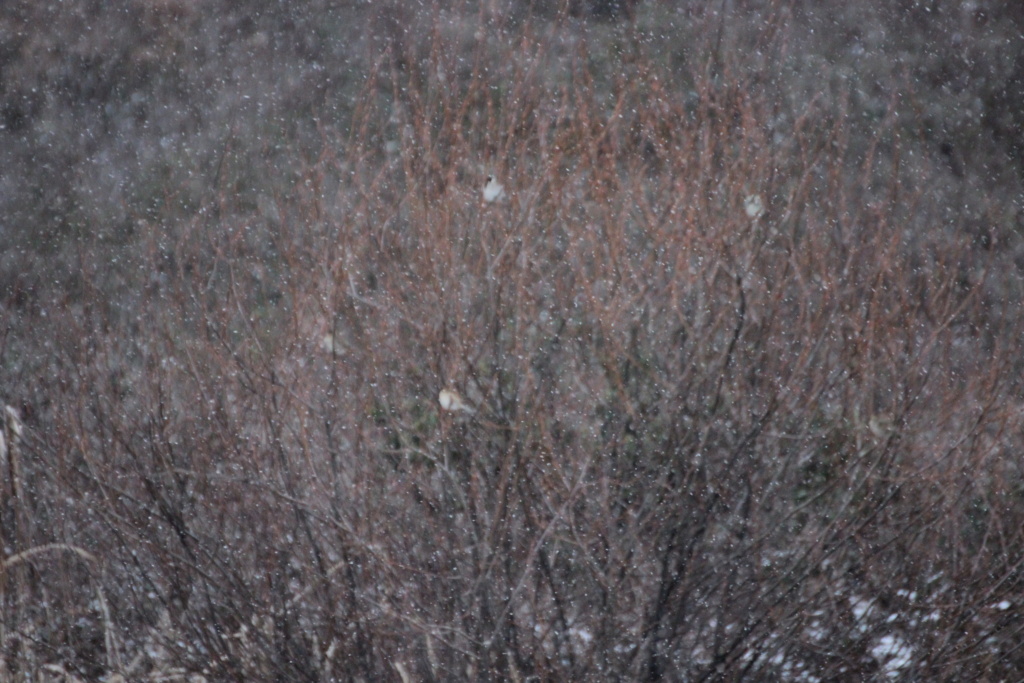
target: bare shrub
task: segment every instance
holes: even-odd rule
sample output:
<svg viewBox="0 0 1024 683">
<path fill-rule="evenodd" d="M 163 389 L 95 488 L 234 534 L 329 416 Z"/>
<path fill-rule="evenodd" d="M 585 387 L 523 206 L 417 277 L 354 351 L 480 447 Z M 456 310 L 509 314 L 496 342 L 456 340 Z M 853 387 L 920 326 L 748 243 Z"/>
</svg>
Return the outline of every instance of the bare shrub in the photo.
<svg viewBox="0 0 1024 683">
<path fill-rule="evenodd" d="M 781 93 L 721 52 L 674 73 L 655 62 L 629 26 L 613 27 L 615 70 L 595 67 L 598 51 L 611 49 L 566 13 L 543 20 L 442 6 L 434 17 L 409 16 L 416 32 L 374 43 L 347 134 L 324 125 L 318 153 L 301 162 L 296 178 L 250 201 L 229 178 L 272 176 L 275 161 L 224 151 L 220 177 L 195 209 L 141 217 L 125 265 L 110 267 L 102 238 L 82 239 L 76 291 L 54 293 L 23 314 L 34 329 L 10 326 L 13 385 L 28 407 L 18 458 L 4 462 L 3 667 L 11 678 L 50 668 L 52 676 L 233 680 L 840 680 L 899 675 L 921 679 L 1006 678 L 1020 668 L 1021 528 L 1019 314 L 1005 302 L 1007 253 L 983 248 L 926 201 L 929 180 L 901 167 L 906 128 L 895 96 L 868 138 L 854 137 L 843 98 L 780 109 Z M 439 391 L 456 390 L 473 410 L 442 411 Z M 483 197 L 488 175 L 505 186 L 500 198 Z M 715 43 L 712 16 L 702 30 L 709 55 Z M 29 355 L 25 337 L 45 345 Z"/>
</svg>

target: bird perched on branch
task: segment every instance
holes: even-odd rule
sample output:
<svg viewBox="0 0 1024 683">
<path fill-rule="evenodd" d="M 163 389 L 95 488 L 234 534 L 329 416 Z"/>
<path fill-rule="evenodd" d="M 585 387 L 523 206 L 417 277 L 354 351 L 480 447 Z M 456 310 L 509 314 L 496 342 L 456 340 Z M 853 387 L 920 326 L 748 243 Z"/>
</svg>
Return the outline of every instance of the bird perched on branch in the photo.
<svg viewBox="0 0 1024 683">
<path fill-rule="evenodd" d="M 503 196 L 504 192 L 504 186 L 492 175 L 488 175 L 483 190 L 483 195 L 484 201 L 489 203 L 497 200 Z"/>
<path fill-rule="evenodd" d="M 442 389 L 437 397 L 440 405 L 443 410 L 451 412 L 464 412 L 468 414 L 474 414 L 476 411 L 453 389 Z"/>
</svg>

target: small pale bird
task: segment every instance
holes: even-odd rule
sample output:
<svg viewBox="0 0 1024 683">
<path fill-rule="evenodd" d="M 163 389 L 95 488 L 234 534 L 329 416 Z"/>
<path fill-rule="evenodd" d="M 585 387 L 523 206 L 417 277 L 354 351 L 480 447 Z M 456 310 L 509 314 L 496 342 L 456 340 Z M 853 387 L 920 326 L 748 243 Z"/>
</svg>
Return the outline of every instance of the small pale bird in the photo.
<svg viewBox="0 0 1024 683">
<path fill-rule="evenodd" d="M 895 425 L 892 418 L 886 415 L 873 415 L 868 422 L 868 429 L 874 436 L 880 439 L 886 438 L 893 433 Z"/>
<path fill-rule="evenodd" d="M 751 219 L 755 220 L 764 214 L 764 204 L 760 195 L 756 194 L 749 194 L 744 200 L 744 209 L 747 216 Z"/>
<path fill-rule="evenodd" d="M 442 389 L 437 397 L 440 405 L 443 410 L 453 412 L 465 412 L 473 415 L 476 411 L 455 391 L 451 389 Z"/>
<path fill-rule="evenodd" d="M 502 184 L 498 182 L 494 176 L 488 175 L 483 191 L 483 195 L 484 201 L 490 203 L 500 198 L 504 192 L 504 188 Z"/>
</svg>

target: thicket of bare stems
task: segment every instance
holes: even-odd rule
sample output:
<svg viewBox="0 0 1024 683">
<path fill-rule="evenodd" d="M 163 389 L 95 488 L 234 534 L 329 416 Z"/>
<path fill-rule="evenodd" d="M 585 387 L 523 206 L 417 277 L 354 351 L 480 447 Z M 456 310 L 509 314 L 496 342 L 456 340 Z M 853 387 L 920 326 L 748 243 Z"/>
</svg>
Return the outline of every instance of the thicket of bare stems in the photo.
<svg viewBox="0 0 1024 683">
<path fill-rule="evenodd" d="M 83 241 L 76 289 L 26 311 L 4 329 L 12 354 L 30 326 L 40 360 L 19 380 L 25 431 L 3 465 L 2 665 L 11 681 L 41 671 L 51 679 L 274 680 L 863 680 L 895 674 L 914 680 L 1010 679 L 1020 668 L 1024 504 L 1021 472 L 1020 313 L 1007 297 L 1017 289 L 998 249 L 986 249 L 928 203 L 927 165 L 900 154 L 908 124 L 889 114 L 876 121 L 868 146 L 852 136 L 843 101 L 820 99 L 792 110 L 780 105 L 775 86 L 732 68 L 708 31 L 706 57 L 683 77 L 665 70 L 640 42 L 622 44 L 618 76 L 598 83 L 586 41 L 558 40 L 548 23 L 509 19 L 498 43 L 435 23 L 419 37 L 375 53 L 349 130 L 322 129 L 322 151 L 287 190 L 250 202 L 238 184 L 260 159 L 222 153 L 220 182 L 197 212 L 147 218 L 124 261 L 106 264 L 107 244 Z M 458 390 L 477 412 L 444 413 L 436 398 L 444 387 Z M 505 184 L 504 197 L 485 203 L 480 192 L 489 173 Z"/>
</svg>

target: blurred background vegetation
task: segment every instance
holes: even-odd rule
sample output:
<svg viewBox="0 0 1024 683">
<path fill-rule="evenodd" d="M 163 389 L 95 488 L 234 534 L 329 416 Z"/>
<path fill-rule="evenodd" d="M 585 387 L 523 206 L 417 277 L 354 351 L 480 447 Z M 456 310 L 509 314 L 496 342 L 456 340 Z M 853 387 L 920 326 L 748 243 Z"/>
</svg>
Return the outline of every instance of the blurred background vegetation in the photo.
<svg viewBox="0 0 1024 683">
<path fill-rule="evenodd" d="M 419 3 L 305 2 L 168 2 L 6 2 L 1 16 L 0 192 L 3 251 L 24 263 L 38 254 L 58 255 L 85 232 L 117 245 L 137 239 L 138 221 L 193 213 L 209 199 L 211 188 L 229 189 L 245 207 L 294 184 L 302 166 L 341 130 L 346 132 L 374 57 L 387 49 L 411 69 L 423 65 L 425 16 L 443 15 L 441 30 L 455 34 L 453 62 L 466 61 L 474 48 L 471 28 L 460 25 L 469 10 Z M 768 94 L 780 117 L 814 99 L 846 103 L 853 128 L 863 140 L 891 109 L 903 120 L 902 140 L 913 168 L 922 164 L 935 172 L 933 196 L 949 216 L 980 232 L 1020 229 L 1021 176 L 1024 163 L 1024 59 L 1021 48 L 1024 13 L 1014 2 L 922 2 L 918 1 L 849 3 L 773 2 L 580 2 L 572 3 L 573 16 L 554 27 L 566 44 L 585 36 L 598 88 L 615 78 L 630 50 L 638 50 L 676 76 L 680 88 L 692 87 L 692 74 L 726 61 Z M 506 37 L 534 6 L 541 20 L 557 17 L 558 2 L 499 4 L 481 12 L 501 12 Z M 488 50 L 511 49 L 497 30 L 487 36 Z"/>
</svg>

